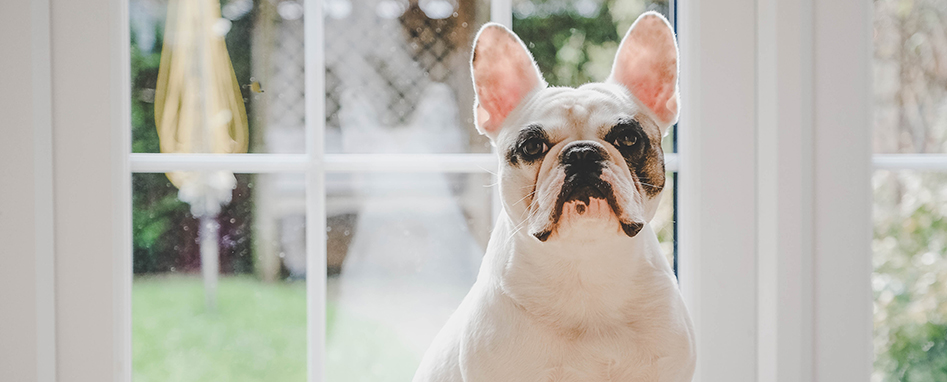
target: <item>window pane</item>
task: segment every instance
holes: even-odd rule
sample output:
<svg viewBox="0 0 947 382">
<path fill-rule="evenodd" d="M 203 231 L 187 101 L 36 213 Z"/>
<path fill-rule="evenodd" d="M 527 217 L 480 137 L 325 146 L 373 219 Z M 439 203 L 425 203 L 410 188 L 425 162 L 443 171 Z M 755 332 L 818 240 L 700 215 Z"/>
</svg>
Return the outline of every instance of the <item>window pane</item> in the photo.
<svg viewBox="0 0 947 382">
<path fill-rule="evenodd" d="M 874 320 L 875 368 L 872 381 L 947 381 L 947 262 L 947 174 L 913 171 L 876 171 L 874 177 L 874 225 L 872 286 L 874 291 Z"/>
<path fill-rule="evenodd" d="M 474 99 L 469 63 L 471 43 L 481 24 L 489 20 L 489 5 L 488 1 L 446 0 L 327 0 L 325 4 L 326 16 L 325 34 L 326 74 L 326 151 L 332 153 L 346 152 L 357 153 L 397 152 L 407 153 L 458 152 L 490 152 L 489 142 L 474 129 L 472 110 Z"/>
<path fill-rule="evenodd" d="M 427 347 L 474 282 L 492 225 L 490 176 L 486 174 L 400 174 L 332 175 L 327 178 L 328 240 L 328 271 L 327 380 L 331 382 L 369 381 L 410 381 Z"/>
<path fill-rule="evenodd" d="M 897 0 L 874 0 L 874 79 L 874 153 L 947 153 L 947 56 L 947 1 L 936 0 L 903 1 Z"/>
<path fill-rule="evenodd" d="M 129 0 L 131 37 L 132 113 L 132 152 L 226 152 L 304 153 L 304 85 L 303 10 L 301 0 L 264 1 L 238 0 L 171 0 L 167 1 Z M 159 129 L 178 142 L 159 145 Z M 220 136 L 221 125 L 231 133 Z"/>
<path fill-rule="evenodd" d="M 296 174 L 256 175 L 218 173 L 180 183 L 180 176 L 174 177 L 185 191 L 181 191 L 163 174 L 133 174 L 133 221 L 132 350 L 133 378 L 136 382 L 155 381 L 305 381 L 307 373 L 307 337 L 305 272 L 304 177 Z M 201 272 L 213 269 L 215 263 L 219 271 L 206 275 Z M 222 203 L 218 213 L 213 210 Z"/>
<path fill-rule="evenodd" d="M 916 171 L 876 171 L 874 178 L 874 236 L 873 249 L 874 329 L 875 359 L 873 381 L 932 381 L 947 380 L 947 321 L 944 308 L 947 304 L 947 261 L 943 261 L 947 243 L 944 204 L 947 200 L 947 174 Z M 873 24 L 874 153 L 947 153 L 947 66 L 947 0 L 904 1 L 875 0 Z"/>
</svg>

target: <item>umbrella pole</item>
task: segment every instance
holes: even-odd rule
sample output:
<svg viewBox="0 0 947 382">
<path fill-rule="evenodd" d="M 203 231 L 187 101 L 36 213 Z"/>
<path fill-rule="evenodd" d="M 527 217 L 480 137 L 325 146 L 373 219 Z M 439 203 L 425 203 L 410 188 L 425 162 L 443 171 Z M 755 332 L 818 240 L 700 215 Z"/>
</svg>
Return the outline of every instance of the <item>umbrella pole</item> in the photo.
<svg viewBox="0 0 947 382">
<path fill-rule="evenodd" d="M 200 218 L 199 236 L 200 240 L 201 268 L 204 283 L 205 297 L 205 302 L 207 310 L 211 312 L 216 311 L 216 298 L 217 282 L 219 270 L 218 243 L 219 227 L 215 216 L 204 216 Z"/>
</svg>

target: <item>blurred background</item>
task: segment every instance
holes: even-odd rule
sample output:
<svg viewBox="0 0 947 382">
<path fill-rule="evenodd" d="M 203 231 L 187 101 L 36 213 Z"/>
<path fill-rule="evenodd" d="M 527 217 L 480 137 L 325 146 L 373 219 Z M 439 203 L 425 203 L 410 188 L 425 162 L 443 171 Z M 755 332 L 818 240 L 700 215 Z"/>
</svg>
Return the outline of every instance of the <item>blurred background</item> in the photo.
<svg viewBox="0 0 947 382">
<path fill-rule="evenodd" d="M 215 216 L 219 269 L 215 309 L 206 304 L 202 275 L 200 220 L 164 174 L 137 174 L 133 177 L 134 231 L 133 345 L 135 381 L 274 380 L 303 381 L 306 374 L 306 304 L 305 181 L 302 174 L 236 174 L 231 196 Z M 472 283 L 493 222 L 491 175 L 487 172 L 466 174 L 334 173 L 327 176 L 327 375 L 330 381 L 408 381 L 427 345 Z M 472 37 L 489 16 L 488 0 L 325 0 L 326 153 L 490 153 L 489 142 L 475 132 L 471 114 L 473 99 L 468 63 Z M 874 173 L 874 214 L 875 370 L 872 381 L 947 381 L 947 175 L 932 172 L 879 170 Z M 874 0 L 874 153 L 946 153 L 947 137 L 947 0 Z M 248 120 L 249 153 L 303 153 L 305 120 L 303 3 L 293 0 L 221 0 L 214 27 L 224 39 Z M 573 87 L 607 77 L 620 37 L 643 10 L 670 14 L 667 1 L 603 0 L 513 0 L 513 27 L 534 55 L 548 83 Z M 155 96 L 169 4 L 167 0 L 130 0 L 133 152 L 160 153 L 155 117 Z M 674 260 L 673 173 L 653 224 L 670 262 Z M 665 140 L 665 152 L 674 152 L 674 131 Z"/>
<path fill-rule="evenodd" d="M 135 381 L 258 381 L 262 380 L 303 381 L 306 376 L 306 305 L 305 180 L 303 174 L 235 174 L 230 200 L 220 199 L 220 212 L 211 218 L 197 212 L 181 190 L 163 174 L 133 175 L 134 230 L 133 335 L 133 372 Z M 493 222 L 494 181 L 488 169 L 478 173 L 332 173 L 327 175 L 327 377 L 329 381 L 409 381 L 430 341 L 473 284 Z M 474 97 L 469 69 L 469 52 L 474 35 L 489 18 L 489 1 L 427 0 L 325 0 L 325 151 L 334 154 L 381 153 L 490 153 L 490 143 L 473 128 L 472 106 Z M 204 22 L 224 41 L 247 118 L 249 153 L 305 153 L 304 12 L 300 0 L 220 0 L 219 16 L 205 10 Z M 668 15 L 667 1 L 590 0 L 568 1 L 513 1 L 513 28 L 528 45 L 550 85 L 575 86 L 607 77 L 619 41 L 638 14 L 651 9 Z M 164 0 L 130 0 L 132 62 L 133 152 L 158 153 L 164 147 L 155 124 L 156 97 L 163 51 L 182 49 L 175 30 L 167 30 L 169 9 L 180 10 L 180 2 Z M 670 174 L 655 226 L 669 261 L 673 261 L 674 174 Z M 201 239 L 208 223 L 216 230 L 219 274 L 214 282 L 213 302 L 207 299 L 208 281 L 202 261 L 209 244 Z M 673 134 L 665 140 L 665 152 L 674 152 Z"/>
<path fill-rule="evenodd" d="M 872 287 L 875 293 L 874 314 L 875 369 L 872 381 L 947 381 L 947 207 L 947 174 L 934 172 L 877 170 L 873 176 L 874 198 L 874 226 Z M 947 0 L 874 0 L 874 127 L 874 153 L 944 154 L 947 150 Z"/>
</svg>

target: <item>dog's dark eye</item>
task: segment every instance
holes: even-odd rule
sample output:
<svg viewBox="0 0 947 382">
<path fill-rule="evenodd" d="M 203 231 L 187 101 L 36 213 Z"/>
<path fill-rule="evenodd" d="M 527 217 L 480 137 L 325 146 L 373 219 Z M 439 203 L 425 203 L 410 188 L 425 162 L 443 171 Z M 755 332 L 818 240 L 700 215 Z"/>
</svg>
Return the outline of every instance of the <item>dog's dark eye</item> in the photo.
<svg viewBox="0 0 947 382">
<path fill-rule="evenodd" d="M 523 142 L 520 146 L 520 150 L 522 154 L 528 158 L 533 158 L 543 154 L 549 149 L 545 141 L 539 138 L 532 138 Z"/>
<path fill-rule="evenodd" d="M 620 133 L 615 137 L 613 142 L 612 142 L 615 147 L 620 149 L 625 148 L 629 148 L 635 145 L 638 141 L 638 136 L 636 132 L 630 129 L 626 129 L 626 130 Z"/>
</svg>

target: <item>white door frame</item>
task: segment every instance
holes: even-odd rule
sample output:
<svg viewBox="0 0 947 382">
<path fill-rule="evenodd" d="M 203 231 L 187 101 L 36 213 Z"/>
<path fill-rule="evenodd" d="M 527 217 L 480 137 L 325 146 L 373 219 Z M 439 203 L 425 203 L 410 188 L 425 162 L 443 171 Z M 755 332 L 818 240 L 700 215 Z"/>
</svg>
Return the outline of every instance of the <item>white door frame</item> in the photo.
<svg viewBox="0 0 947 382">
<path fill-rule="evenodd" d="M 872 365 L 871 253 L 870 118 L 871 2 L 857 0 L 803 1 L 775 0 L 702 2 L 681 0 L 679 17 L 682 60 L 682 114 L 680 140 L 680 264 L 682 288 L 695 322 L 698 338 L 698 379 L 702 381 L 868 381 Z"/>
</svg>

